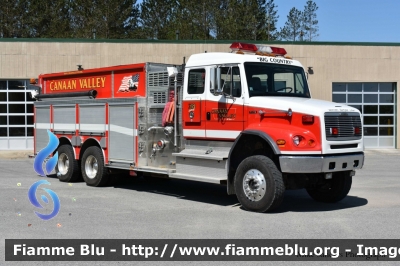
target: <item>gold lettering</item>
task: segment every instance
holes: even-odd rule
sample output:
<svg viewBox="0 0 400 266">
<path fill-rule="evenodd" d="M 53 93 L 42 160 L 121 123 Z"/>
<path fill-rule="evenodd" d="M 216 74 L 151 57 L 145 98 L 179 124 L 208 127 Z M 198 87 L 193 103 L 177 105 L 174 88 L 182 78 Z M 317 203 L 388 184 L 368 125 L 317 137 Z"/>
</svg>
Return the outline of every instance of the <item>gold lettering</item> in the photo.
<svg viewBox="0 0 400 266">
<path fill-rule="evenodd" d="M 57 90 L 62 90 L 62 85 L 63 87 L 62 82 L 63 81 L 58 81 L 57 84 Z"/>
<path fill-rule="evenodd" d="M 76 80 L 72 80 L 72 89 L 74 89 L 75 91 L 76 87 Z"/>
<path fill-rule="evenodd" d="M 50 83 L 50 89 L 51 91 L 54 90 L 53 85 L 54 82 L 52 80 Z"/>
<path fill-rule="evenodd" d="M 102 88 L 104 88 L 105 87 L 105 83 L 106 77 L 101 77 L 102 84 Z"/>
<path fill-rule="evenodd" d="M 63 90 L 66 90 L 67 89 L 66 84 L 65 80 L 64 82 L 63 80 Z"/>
<path fill-rule="evenodd" d="M 100 77 L 96 78 L 96 88 L 99 88 L 100 86 L 100 78 L 98 78 Z"/>
<path fill-rule="evenodd" d="M 80 79 L 79 82 L 80 80 L 80 85 L 81 89 L 86 88 L 87 88 L 86 79 Z"/>
</svg>

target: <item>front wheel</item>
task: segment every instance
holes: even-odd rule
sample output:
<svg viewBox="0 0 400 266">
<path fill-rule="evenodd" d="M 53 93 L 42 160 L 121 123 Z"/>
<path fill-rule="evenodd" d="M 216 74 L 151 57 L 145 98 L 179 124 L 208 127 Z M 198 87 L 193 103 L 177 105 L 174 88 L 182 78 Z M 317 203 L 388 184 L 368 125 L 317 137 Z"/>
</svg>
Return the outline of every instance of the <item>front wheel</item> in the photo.
<svg viewBox="0 0 400 266">
<path fill-rule="evenodd" d="M 104 159 L 102 151 L 99 147 L 93 146 L 86 149 L 82 157 L 81 164 L 82 175 L 84 180 L 88 186 L 104 186 L 107 182 L 109 177 L 104 164 Z"/>
<path fill-rule="evenodd" d="M 235 191 L 239 201 L 246 210 L 258 212 L 263 212 L 270 211 L 278 207 L 281 203 L 283 199 L 285 188 L 281 173 L 272 160 L 265 156 L 259 155 L 255 155 L 247 158 L 240 163 L 235 175 Z"/>
<path fill-rule="evenodd" d="M 60 181 L 65 182 L 75 182 L 79 180 L 80 178 L 80 171 L 79 164 L 77 160 L 75 160 L 73 149 L 71 145 L 65 144 L 59 147 L 57 151 L 58 151 L 58 159 L 55 171 Z"/>
<path fill-rule="evenodd" d="M 332 179 L 326 179 L 323 183 L 319 185 L 315 188 L 307 188 L 308 194 L 315 200 L 320 202 L 333 203 L 337 202 L 341 200 L 346 197 L 349 192 L 351 188 L 352 182 L 352 177 L 349 171 L 344 172 L 337 172 L 333 173 Z"/>
</svg>

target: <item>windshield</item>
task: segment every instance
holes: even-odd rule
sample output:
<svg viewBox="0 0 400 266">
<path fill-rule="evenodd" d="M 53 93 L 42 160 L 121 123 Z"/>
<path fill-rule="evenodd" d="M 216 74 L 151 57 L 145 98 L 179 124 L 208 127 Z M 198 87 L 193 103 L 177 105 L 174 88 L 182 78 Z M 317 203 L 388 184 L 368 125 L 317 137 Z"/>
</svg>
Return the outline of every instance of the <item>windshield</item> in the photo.
<svg viewBox="0 0 400 266">
<path fill-rule="evenodd" d="M 247 83 L 250 97 L 261 96 L 280 96 L 301 97 L 310 98 L 310 95 L 303 69 L 300 67 L 285 65 L 248 62 L 244 64 L 245 68 Z"/>
</svg>

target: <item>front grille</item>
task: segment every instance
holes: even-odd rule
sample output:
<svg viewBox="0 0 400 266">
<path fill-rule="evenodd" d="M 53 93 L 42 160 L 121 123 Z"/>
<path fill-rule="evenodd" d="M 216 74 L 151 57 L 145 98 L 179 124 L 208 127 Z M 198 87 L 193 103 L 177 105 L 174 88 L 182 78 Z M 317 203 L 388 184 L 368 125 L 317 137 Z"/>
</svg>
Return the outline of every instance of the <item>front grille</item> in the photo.
<svg viewBox="0 0 400 266">
<path fill-rule="evenodd" d="M 356 140 L 361 139 L 362 135 L 362 130 L 361 119 L 359 113 L 355 112 L 330 112 L 325 114 L 325 125 L 326 139 L 329 140 L 343 141 L 350 140 Z"/>
</svg>

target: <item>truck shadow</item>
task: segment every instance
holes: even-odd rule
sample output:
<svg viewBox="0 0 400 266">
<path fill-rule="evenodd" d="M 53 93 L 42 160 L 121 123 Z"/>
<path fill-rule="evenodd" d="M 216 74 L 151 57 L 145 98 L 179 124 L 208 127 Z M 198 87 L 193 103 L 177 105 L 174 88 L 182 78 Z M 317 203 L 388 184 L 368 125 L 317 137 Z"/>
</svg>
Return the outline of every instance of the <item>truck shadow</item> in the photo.
<svg viewBox="0 0 400 266">
<path fill-rule="evenodd" d="M 133 177 L 129 178 L 119 178 L 113 187 L 121 189 L 126 189 L 144 192 L 160 194 L 175 197 L 180 199 L 228 207 L 238 207 L 242 208 L 235 195 L 226 195 L 226 186 L 214 184 L 199 182 L 185 180 L 154 178 L 142 178 Z M 369 204 L 367 199 L 349 195 L 342 201 L 333 204 L 317 202 L 310 198 L 306 191 L 304 190 L 290 190 L 285 192 L 283 203 L 278 209 L 266 214 L 276 214 L 288 212 L 321 212 L 338 210 L 359 207 Z"/>
<path fill-rule="evenodd" d="M 349 195 L 344 199 L 336 203 L 328 203 L 318 202 L 312 199 L 308 194 L 304 188 L 299 190 L 289 190 L 285 192 L 284 198 L 283 202 L 280 207 L 271 213 L 297 212 L 319 212 L 332 211 L 351 208 L 360 207 L 368 204 L 368 200 L 360 197 Z"/>
</svg>

